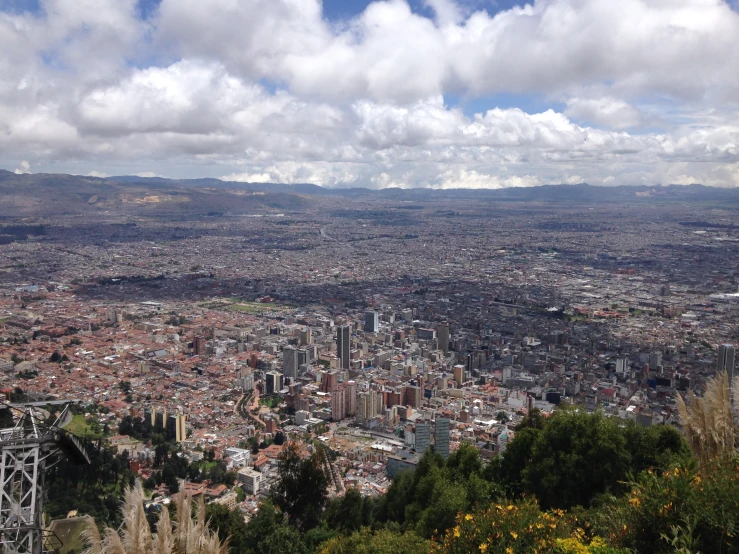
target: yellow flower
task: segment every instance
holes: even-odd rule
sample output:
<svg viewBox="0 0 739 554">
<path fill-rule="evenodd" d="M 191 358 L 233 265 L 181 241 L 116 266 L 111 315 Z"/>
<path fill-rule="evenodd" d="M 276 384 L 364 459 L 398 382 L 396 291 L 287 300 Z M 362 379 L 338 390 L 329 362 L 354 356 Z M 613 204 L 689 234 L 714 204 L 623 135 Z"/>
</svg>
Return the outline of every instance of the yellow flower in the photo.
<svg viewBox="0 0 739 554">
<path fill-rule="evenodd" d="M 513 538 L 513 539 L 517 539 L 518 535 L 516 532 L 511 531 L 510 534 Z"/>
<path fill-rule="evenodd" d="M 453 533 L 454 537 L 460 537 L 460 530 L 458 526 L 453 529 Z"/>
<path fill-rule="evenodd" d="M 632 497 L 629 501 L 629 502 L 632 506 L 636 508 L 639 507 L 640 503 L 640 501 L 638 497 Z"/>
<path fill-rule="evenodd" d="M 508 554 L 514 554 L 514 552 L 512 548 L 511 547 L 507 547 L 505 553 Z"/>
<path fill-rule="evenodd" d="M 472 520 L 473 518 L 474 517 L 470 514 L 466 514 L 465 516 L 465 520 L 468 521 Z"/>
<path fill-rule="evenodd" d="M 508 505 L 507 508 L 508 512 L 509 511 L 513 510 L 514 506 L 512 505 Z"/>
<path fill-rule="evenodd" d="M 479 545 L 479 551 L 483 553 L 487 551 L 488 547 L 488 545 L 484 543 Z"/>
</svg>

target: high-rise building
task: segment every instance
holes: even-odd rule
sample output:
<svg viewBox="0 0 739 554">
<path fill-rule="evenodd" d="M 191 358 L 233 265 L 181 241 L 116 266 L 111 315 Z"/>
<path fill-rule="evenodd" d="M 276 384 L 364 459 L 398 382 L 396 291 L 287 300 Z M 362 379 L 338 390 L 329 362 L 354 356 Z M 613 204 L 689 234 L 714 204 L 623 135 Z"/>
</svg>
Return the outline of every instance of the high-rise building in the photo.
<svg viewBox="0 0 739 554">
<path fill-rule="evenodd" d="M 284 384 L 283 375 L 279 373 L 275 372 L 268 372 L 265 376 L 265 394 L 269 395 L 274 394 L 278 392 L 283 389 Z"/>
<path fill-rule="evenodd" d="M 733 384 L 735 357 L 735 349 L 734 345 L 728 344 L 724 344 L 719 346 L 717 366 L 717 371 L 725 370 L 728 374 L 730 386 L 734 385 Z"/>
<path fill-rule="evenodd" d="M 651 371 L 655 371 L 662 363 L 662 352 L 653 352 L 649 354 L 649 367 Z"/>
<path fill-rule="evenodd" d="M 311 344 L 313 342 L 312 337 L 312 330 L 308 328 L 301 330 L 300 335 L 300 345 L 303 346 Z"/>
<path fill-rule="evenodd" d="M 285 378 L 296 379 L 298 375 L 299 361 L 299 352 L 297 348 L 293 346 L 285 346 L 282 357 L 283 365 L 283 374 Z"/>
<path fill-rule="evenodd" d="M 448 323 L 444 322 L 437 326 L 438 348 L 444 352 L 448 352 L 449 348 L 450 334 L 450 328 Z"/>
<path fill-rule="evenodd" d="M 195 336 L 193 340 L 193 353 L 196 355 L 202 355 L 206 354 L 207 346 L 207 339 L 202 336 Z"/>
<path fill-rule="evenodd" d="M 374 311 L 366 311 L 364 314 L 364 331 L 370 333 L 375 333 L 379 332 L 379 316 L 378 312 Z"/>
<path fill-rule="evenodd" d="M 185 441 L 187 437 L 186 432 L 186 422 L 187 416 L 184 414 L 171 414 L 167 420 L 167 439 L 179 442 Z"/>
<path fill-rule="evenodd" d="M 321 387 L 321 391 L 324 392 L 330 393 L 337 389 L 339 385 L 339 373 L 336 371 L 330 371 L 328 372 L 323 372 L 322 375 Z"/>
<path fill-rule="evenodd" d="M 454 379 L 458 386 L 461 386 L 464 381 L 465 366 L 460 364 L 453 367 L 453 371 Z"/>
<path fill-rule="evenodd" d="M 341 369 L 350 369 L 351 332 L 349 324 L 337 327 L 337 356 L 339 359 Z"/>
<path fill-rule="evenodd" d="M 342 385 L 332 392 L 331 403 L 331 416 L 334 421 L 340 421 L 344 419 L 346 415 L 345 408 L 346 401 L 345 398 L 345 390 Z"/>
<path fill-rule="evenodd" d="M 413 407 L 414 408 L 420 408 L 422 400 L 422 392 L 420 387 L 414 386 L 406 386 L 404 389 L 404 405 Z"/>
<path fill-rule="evenodd" d="M 425 422 L 423 423 L 416 423 L 415 428 L 415 451 L 419 453 L 424 453 L 429 448 L 430 442 L 430 423 Z"/>
<path fill-rule="evenodd" d="M 346 416 L 352 416 L 356 414 L 357 410 L 357 386 L 355 381 L 349 381 L 344 385 L 345 393 L 345 412 Z"/>
<path fill-rule="evenodd" d="M 450 434 L 449 435 L 450 426 L 450 422 L 449 418 L 436 418 L 435 441 L 435 452 L 441 455 L 446 460 L 449 456 Z"/>
</svg>

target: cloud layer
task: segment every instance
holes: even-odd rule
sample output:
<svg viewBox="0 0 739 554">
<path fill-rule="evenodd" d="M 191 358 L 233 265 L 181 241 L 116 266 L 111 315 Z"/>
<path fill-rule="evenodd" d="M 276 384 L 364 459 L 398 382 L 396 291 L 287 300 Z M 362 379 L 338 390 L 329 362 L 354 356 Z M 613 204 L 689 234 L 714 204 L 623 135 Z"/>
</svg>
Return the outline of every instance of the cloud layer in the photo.
<svg viewBox="0 0 739 554">
<path fill-rule="evenodd" d="M 402 0 L 375 1 L 353 18 L 337 21 L 327 18 L 318 0 L 163 0 L 152 16 L 142 21 L 135 0 L 42 0 L 40 12 L 0 12 L 0 165 L 12 169 L 103 174 L 148 172 L 179 177 L 219 176 L 243 181 L 308 182 L 326 186 L 366 186 L 497 187 L 586 181 L 595 184 L 657 184 L 698 182 L 718 186 L 739 186 L 739 14 L 724 0 L 548 0 L 492 14 L 452 0 L 426 0 L 429 18 Z"/>
</svg>

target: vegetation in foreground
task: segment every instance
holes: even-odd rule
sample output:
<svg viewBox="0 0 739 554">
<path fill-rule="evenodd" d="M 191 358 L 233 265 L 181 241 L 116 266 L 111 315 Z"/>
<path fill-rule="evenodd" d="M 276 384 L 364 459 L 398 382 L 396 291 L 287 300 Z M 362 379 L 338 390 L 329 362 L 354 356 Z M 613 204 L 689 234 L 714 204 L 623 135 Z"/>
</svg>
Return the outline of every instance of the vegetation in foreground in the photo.
<svg viewBox="0 0 739 554">
<path fill-rule="evenodd" d="M 689 416 L 697 422 L 715 421 L 731 398 L 718 375 L 709 385 L 703 402 L 689 401 L 682 411 L 687 443 L 675 428 L 661 426 L 642 428 L 620 420 L 563 408 L 547 419 L 534 412 L 522 422 L 503 457 L 483 465 L 475 448 L 464 444 L 445 461 L 428 451 L 415 471 L 399 474 L 385 495 L 372 500 L 351 488 L 342 498 L 328 499 L 319 450 L 304 459 L 295 444 L 288 445 L 280 460 L 280 480 L 271 499 L 263 503 L 247 525 L 239 513 L 214 504 L 196 512 L 203 538 L 193 544 L 212 544 L 217 536 L 219 552 L 308 554 L 473 553 L 623 554 L 628 553 L 739 553 L 739 463 L 730 437 L 736 438 L 736 428 L 730 424 L 731 433 L 705 433 L 690 425 Z M 124 535 L 131 519 L 124 508 Z M 102 550 L 124 554 L 140 550 Z M 189 508 L 178 508 L 177 514 L 188 513 Z M 133 497 L 129 491 L 126 498 L 128 507 Z M 185 552 L 174 546 L 169 552 Z"/>
</svg>

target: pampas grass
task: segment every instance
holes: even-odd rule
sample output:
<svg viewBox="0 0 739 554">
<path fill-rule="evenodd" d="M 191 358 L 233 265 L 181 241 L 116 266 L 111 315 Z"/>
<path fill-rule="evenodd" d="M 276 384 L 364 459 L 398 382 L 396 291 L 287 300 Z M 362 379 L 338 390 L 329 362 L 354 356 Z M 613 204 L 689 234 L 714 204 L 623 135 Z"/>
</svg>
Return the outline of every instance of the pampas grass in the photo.
<svg viewBox="0 0 739 554">
<path fill-rule="evenodd" d="M 714 459 L 729 457 L 735 453 L 735 442 L 739 431 L 733 420 L 731 389 L 727 372 L 721 371 L 707 381 L 705 392 L 702 397 L 697 397 L 691 391 L 687 396 L 687 401 L 678 393 L 676 399 L 680 422 L 685 436 L 695 455 L 702 465 Z M 739 376 L 734 381 L 734 388 L 739 387 Z"/>
<path fill-rule="evenodd" d="M 83 554 L 228 554 L 228 541 L 221 542 L 217 534 L 210 531 L 205 518 L 205 504 L 202 498 L 197 501 L 195 517 L 191 516 L 193 502 L 191 496 L 180 492 L 177 498 L 177 508 L 178 520 L 173 525 L 167 508 L 163 507 L 160 513 L 156 535 L 152 536 L 144 509 L 144 497 L 140 482 L 134 487 L 126 489 L 122 508 L 123 522 L 119 531 L 107 527 L 101 535 L 93 519 L 89 519 L 83 538 L 87 547 Z"/>
</svg>

